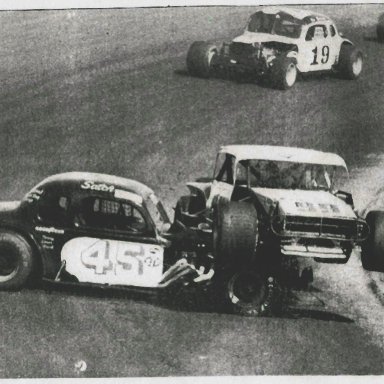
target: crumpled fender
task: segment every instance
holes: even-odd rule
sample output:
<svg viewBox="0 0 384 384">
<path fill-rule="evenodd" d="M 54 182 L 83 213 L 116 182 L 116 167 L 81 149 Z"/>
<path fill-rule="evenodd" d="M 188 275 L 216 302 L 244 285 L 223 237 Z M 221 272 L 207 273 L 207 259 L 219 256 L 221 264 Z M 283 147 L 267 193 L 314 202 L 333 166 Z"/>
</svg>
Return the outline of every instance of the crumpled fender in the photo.
<svg viewBox="0 0 384 384">
<path fill-rule="evenodd" d="M 342 39 L 342 44 L 345 44 L 343 43 L 350 45 L 354 45 L 349 39 L 345 38 Z"/>
</svg>

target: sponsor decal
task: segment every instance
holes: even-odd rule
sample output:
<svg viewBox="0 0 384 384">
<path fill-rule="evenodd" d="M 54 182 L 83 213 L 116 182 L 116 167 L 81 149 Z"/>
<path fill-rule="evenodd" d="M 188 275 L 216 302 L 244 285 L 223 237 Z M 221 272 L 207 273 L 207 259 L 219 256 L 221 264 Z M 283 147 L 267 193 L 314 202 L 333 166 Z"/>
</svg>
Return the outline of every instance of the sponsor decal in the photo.
<svg viewBox="0 0 384 384">
<path fill-rule="evenodd" d="M 35 230 L 39 232 L 59 234 L 64 234 L 65 231 L 63 229 L 59 229 L 52 227 L 48 227 L 38 226 L 34 228 L 36 229 Z"/>
<path fill-rule="evenodd" d="M 43 235 L 42 236 L 41 244 L 44 249 L 48 249 L 50 250 L 54 249 L 54 238 L 49 236 Z"/>
<path fill-rule="evenodd" d="M 29 203 L 30 202 L 36 201 L 40 199 L 44 191 L 42 190 L 44 189 L 37 189 L 32 191 L 27 195 L 27 199 Z"/>
<path fill-rule="evenodd" d="M 93 190 L 97 191 L 108 192 L 112 193 L 115 189 L 115 186 L 111 185 L 108 185 L 104 183 L 95 183 L 92 181 L 85 181 L 80 185 L 81 189 L 88 190 Z"/>
</svg>

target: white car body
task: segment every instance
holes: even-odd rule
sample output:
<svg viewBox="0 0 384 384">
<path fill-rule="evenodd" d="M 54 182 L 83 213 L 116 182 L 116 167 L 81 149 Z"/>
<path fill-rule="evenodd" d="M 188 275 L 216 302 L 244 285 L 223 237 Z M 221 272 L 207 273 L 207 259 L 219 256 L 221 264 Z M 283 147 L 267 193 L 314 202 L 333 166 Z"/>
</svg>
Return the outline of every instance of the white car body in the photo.
<svg viewBox="0 0 384 384">
<path fill-rule="evenodd" d="M 307 11 L 278 7 L 263 7 L 260 11 L 266 14 L 275 14 L 283 12 L 299 20 L 311 18 L 312 22 L 302 25 L 301 33 L 298 38 L 292 38 L 276 34 L 251 32 L 246 29 L 243 34 L 234 38 L 232 42 L 236 42 L 248 44 L 257 44 L 269 42 L 276 42 L 293 45 L 297 46 L 297 51 L 290 52 L 289 56 L 297 59 L 297 67 L 300 72 L 306 72 L 330 70 L 338 63 L 341 47 L 343 43 L 352 44 L 350 40 L 343 38 L 339 33 L 333 21 L 324 15 Z M 312 40 L 308 40 L 308 35 L 314 32 Z"/>
</svg>

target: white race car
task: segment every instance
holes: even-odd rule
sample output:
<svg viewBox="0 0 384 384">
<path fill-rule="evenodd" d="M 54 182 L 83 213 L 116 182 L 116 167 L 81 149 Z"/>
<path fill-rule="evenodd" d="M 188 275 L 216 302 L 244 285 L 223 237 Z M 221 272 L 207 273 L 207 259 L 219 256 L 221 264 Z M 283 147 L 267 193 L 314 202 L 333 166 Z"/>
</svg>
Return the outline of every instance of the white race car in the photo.
<svg viewBox="0 0 384 384">
<path fill-rule="evenodd" d="M 369 224 L 354 211 L 352 195 L 340 189 L 348 178 L 348 172 L 344 160 L 336 154 L 300 148 L 256 145 L 230 145 L 221 148 L 218 154 L 213 179 L 187 183 L 191 194 L 180 197 L 175 212 L 175 219 L 191 229 L 202 230 L 211 235 L 211 246 L 206 242 L 207 247 L 212 248 L 216 266 L 214 280 L 221 287 L 220 291 L 227 296 L 223 298 L 239 312 L 247 314 L 262 313 L 269 308 L 270 296 L 275 281 L 287 287 L 306 284 L 312 280 L 312 267 L 320 263 L 347 263 L 355 246 L 363 244 L 363 264 L 374 267 L 384 265 L 383 248 L 380 241 L 384 226 L 384 212 L 370 212 L 366 218 Z"/>
<path fill-rule="evenodd" d="M 196 41 L 190 46 L 187 56 L 187 67 L 190 74 L 201 77 L 208 77 L 214 69 L 230 70 L 250 73 L 259 76 L 269 75 L 274 86 L 280 89 L 287 89 L 293 86 L 296 81 L 298 72 L 303 73 L 325 71 L 336 71 L 349 79 L 357 79 L 361 73 L 363 66 L 363 53 L 355 47 L 351 41 L 343 37 L 338 31 L 333 21 L 324 15 L 304 10 L 276 7 L 263 7 L 251 16 L 243 34 L 235 38 L 229 43 L 224 43 L 220 49 L 208 42 Z"/>
</svg>

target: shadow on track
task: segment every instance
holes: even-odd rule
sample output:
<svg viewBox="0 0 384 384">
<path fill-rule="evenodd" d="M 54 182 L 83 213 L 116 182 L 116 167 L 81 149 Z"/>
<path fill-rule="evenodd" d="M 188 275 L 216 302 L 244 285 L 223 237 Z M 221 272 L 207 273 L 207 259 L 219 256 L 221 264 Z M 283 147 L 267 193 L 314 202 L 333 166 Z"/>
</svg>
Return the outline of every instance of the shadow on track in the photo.
<svg viewBox="0 0 384 384">
<path fill-rule="evenodd" d="M 140 289 L 136 290 L 113 287 L 102 287 L 80 286 L 71 284 L 53 283 L 44 281 L 39 285 L 29 288 L 30 291 L 42 291 L 48 295 L 73 296 L 87 297 L 93 299 L 107 299 L 117 301 L 134 301 L 139 303 L 143 303 L 177 312 L 212 313 L 230 316 L 232 315 L 223 312 L 209 300 L 209 296 L 200 290 L 192 289 L 184 291 L 182 295 L 178 293 L 174 295 L 170 292 L 154 290 L 150 292 L 144 292 Z M 301 300 L 295 295 L 286 302 L 278 312 L 266 316 L 268 317 L 286 319 L 310 319 L 324 321 L 329 321 L 347 323 L 354 323 L 354 320 L 338 314 L 324 310 L 314 309 L 310 307 L 312 306 L 296 308 Z M 315 287 L 306 292 L 320 292 Z M 124 311 L 126 307 L 119 307 L 118 312 Z"/>
</svg>

